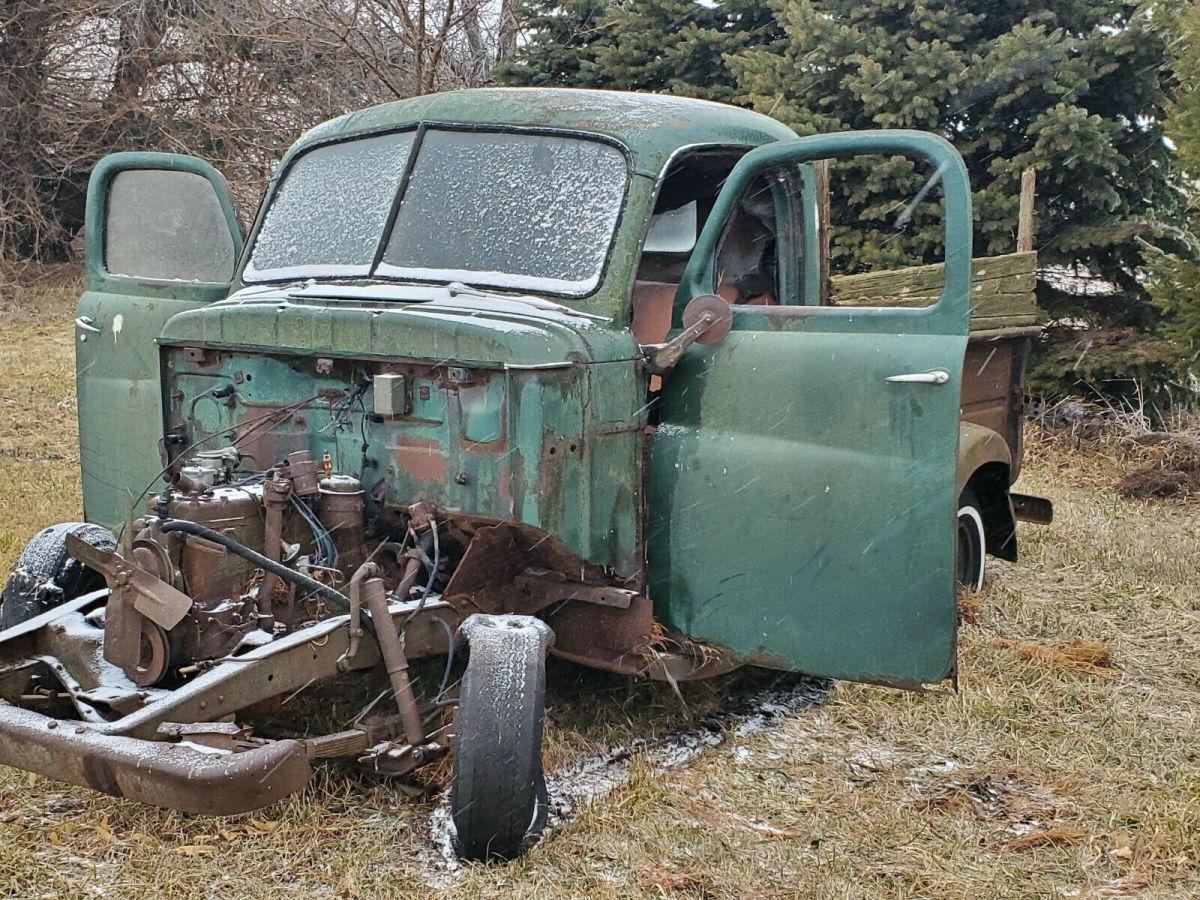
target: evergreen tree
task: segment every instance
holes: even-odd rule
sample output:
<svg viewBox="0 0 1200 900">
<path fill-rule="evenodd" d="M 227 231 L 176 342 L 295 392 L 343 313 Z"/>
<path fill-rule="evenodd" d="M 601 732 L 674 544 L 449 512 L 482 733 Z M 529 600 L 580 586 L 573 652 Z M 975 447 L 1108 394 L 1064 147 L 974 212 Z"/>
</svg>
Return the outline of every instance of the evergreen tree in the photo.
<svg viewBox="0 0 1200 900">
<path fill-rule="evenodd" d="M 1178 6 L 1169 7 L 1160 13 L 1160 26 L 1175 36 L 1172 44 L 1175 54 L 1172 65 L 1178 84 L 1174 99 L 1168 110 L 1167 131 L 1177 148 L 1177 163 L 1194 177 L 1200 176 L 1200 4 L 1193 0 L 1187 0 Z"/>
<path fill-rule="evenodd" d="M 611 43 L 611 30 L 605 19 L 610 0 L 565 0 L 561 3 L 544 0 L 527 0 L 516 7 L 517 18 L 527 37 L 516 53 L 495 75 L 503 83 L 524 86 L 598 88 L 611 87 L 611 77 L 597 64 L 597 51 Z"/>
<path fill-rule="evenodd" d="M 973 184 L 977 256 L 1013 251 L 1021 171 L 1035 166 L 1038 182 L 1036 246 L 1043 264 L 1081 267 L 1118 287 L 1113 296 L 1066 296 L 1042 285 L 1043 302 L 1055 315 L 1147 328 L 1155 318 L 1138 273 L 1146 239 L 1169 244 L 1180 213 L 1179 191 L 1171 180 L 1169 154 L 1162 141 L 1163 110 L 1170 97 L 1171 71 L 1164 66 L 1170 37 L 1145 8 L 1118 0 L 772 0 L 767 5 L 739 0 L 704 5 L 688 0 L 531 0 L 523 12 L 530 37 L 502 77 L 510 83 L 566 85 L 671 92 L 736 102 L 769 113 L 803 134 L 849 129 L 916 128 L 938 132 L 953 142 L 967 162 Z M 927 174 L 898 159 L 844 170 L 838 185 L 854 222 L 878 226 L 874 231 L 835 227 L 834 268 L 844 271 L 940 257 L 940 236 L 932 204 L 921 204 L 902 234 L 883 237 L 897 213 L 926 181 Z"/>
<path fill-rule="evenodd" d="M 1168 109 L 1167 124 L 1168 135 L 1177 149 L 1176 158 L 1181 180 L 1190 194 L 1191 202 L 1188 211 L 1192 235 L 1200 234 L 1200 184 L 1196 181 L 1200 176 L 1200 6 L 1192 0 L 1177 8 L 1170 8 L 1160 13 L 1176 39 L 1173 45 L 1177 51 L 1173 66 L 1178 82 L 1175 100 Z M 1200 355 L 1200 245 L 1193 240 L 1193 244 L 1181 252 L 1156 254 L 1148 267 L 1150 293 L 1161 316 L 1159 332 L 1177 347 L 1184 368 L 1195 372 Z"/>
<path fill-rule="evenodd" d="M 1138 274 L 1146 238 L 1167 239 L 1180 197 L 1169 176 L 1170 158 L 1162 139 L 1162 114 L 1169 97 L 1171 73 L 1164 65 L 1169 37 L 1138 4 L 1107 0 L 915 0 L 771 0 L 786 37 L 770 46 L 747 49 L 726 60 L 739 81 L 738 100 L 778 117 L 802 134 L 835 130 L 904 127 L 936 131 L 951 140 L 967 162 L 975 192 L 976 256 L 1014 250 L 1020 174 L 1029 165 L 1038 171 L 1037 246 L 1041 263 L 1083 267 L 1119 288 L 1113 296 L 1066 296 L 1042 287 L 1043 301 L 1054 314 L 1147 328 L 1155 318 Z M 875 185 L 869 172 L 860 199 L 865 216 L 879 215 L 890 203 L 868 204 Z M 909 250 L 933 256 L 941 250 L 919 231 L 909 238 Z M 842 244 L 841 254 L 870 264 L 870 247 Z"/>
<path fill-rule="evenodd" d="M 954 144 L 966 161 L 972 182 L 976 256 L 1014 251 L 1021 172 L 1032 165 L 1037 176 L 1035 245 L 1041 266 L 1059 266 L 1113 286 L 1111 291 L 1060 290 L 1047 281 L 1038 284 L 1041 304 L 1062 323 L 1088 323 L 1086 371 L 1093 384 L 1129 376 L 1161 381 L 1169 378 L 1169 339 L 1200 352 L 1200 269 L 1193 261 L 1184 187 L 1196 183 L 1180 176 L 1180 161 L 1200 178 L 1200 0 L 769 0 L 765 3 L 675 0 L 528 0 L 525 12 L 529 38 L 502 77 L 511 83 L 565 85 L 669 92 L 725 100 L 773 115 L 803 135 L 850 129 L 913 128 L 939 133 Z M 940 203 L 909 204 L 930 182 L 930 174 L 902 157 L 839 165 L 834 171 L 833 269 L 844 272 L 891 267 L 942 258 Z M 1064 348 L 1042 354 L 1040 385 L 1069 390 L 1083 368 L 1068 324 Z M 1179 71 L 1179 99 L 1171 115 L 1180 159 L 1174 159 L 1162 129 Z"/>
<path fill-rule="evenodd" d="M 735 80 L 724 59 L 751 46 L 783 38 L 769 6 L 749 0 L 733 0 L 713 5 L 687 0 L 639 0 L 630 3 L 607 0 L 567 0 L 560 2 L 529 0 L 518 12 L 529 38 L 513 60 L 498 75 L 508 84 L 543 86 L 599 87 L 609 89 L 673 93 L 731 102 L 734 98 Z"/>
</svg>

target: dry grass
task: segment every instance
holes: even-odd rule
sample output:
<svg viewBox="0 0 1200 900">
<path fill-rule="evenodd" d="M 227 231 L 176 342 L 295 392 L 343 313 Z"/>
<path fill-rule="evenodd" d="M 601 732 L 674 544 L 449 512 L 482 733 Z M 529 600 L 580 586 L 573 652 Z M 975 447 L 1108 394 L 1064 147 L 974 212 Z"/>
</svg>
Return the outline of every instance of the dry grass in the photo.
<svg viewBox="0 0 1200 900">
<path fill-rule="evenodd" d="M 1109 676 L 1114 668 L 1110 648 L 1096 641 L 1074 640 L 1063 642 L 1050 646 L 1022 641 L 1014 643 L 1003 639 L 997 639 L 997 646 L 1013 648 L 1018 659 L 1059 672 Z"/>
<path fill-rule="evenodd" d="M 826 705 L 790 715 L 776 728 L 728 739 L 687 766 L 665 770 L 634 760 L 629 779 L 515 864 L 466 867 L 447 881 L 430 864 L 425 818 L 435 800 L 418 784 L 374 779 L 342 767 L 323 767 L 307 792 L 260 813 L 227 819 L 194 818 L 99 796 L 6 769 L 0 771 L 0 893 L 14 896 L 119 897 L 429 897 L 431 880 L 461 897 L 784 897 L 1155 898 L 1200 896 L 1200 552 L 1197 507 L 1186 500 L 1127 499 L 1114 486 L 1155 450 L 1095 436 L 1047 438 L 1033 434 L 1023 490 L 1052 497 L 1058 518 L 1051 528 L 1021 527 L 1022 562 L 993 564 L 987 588 L 973 598 L 960 635 L 960 688 L 957 694 L 913 694 L 839 683 Z M 0 394 L 0 452 L 8 478 L 0 522 L 0 563 L 7 567 L 28 535 L 48 522 L 78 515 L 69 297 L 43 298 L 43 312 L 7 316 L 0 325 L 0 360 L 9 376 Z M 559 667 L 550 700 L 547 759 L 554 768 L 656 729 L 685 727 L 678 703 L 665 685 L 639 685 Z M 728 680 L 684 687 L 687 703 L 699 714 L 720 705 Z"/>
<path fill-rule="evenodd" d="M 1070 846 L 1081 842 L 1089 836 L 1089 832 L 1083 829 L 1069 826 L 1057 826 L 1050 828 L 1034 831 L 1024 835 L 1012 838 L 1003 845 L 1005 850 L 1014 851 L 1029 850 L 1040 847 L 1053 846 Z"/>
</svg>

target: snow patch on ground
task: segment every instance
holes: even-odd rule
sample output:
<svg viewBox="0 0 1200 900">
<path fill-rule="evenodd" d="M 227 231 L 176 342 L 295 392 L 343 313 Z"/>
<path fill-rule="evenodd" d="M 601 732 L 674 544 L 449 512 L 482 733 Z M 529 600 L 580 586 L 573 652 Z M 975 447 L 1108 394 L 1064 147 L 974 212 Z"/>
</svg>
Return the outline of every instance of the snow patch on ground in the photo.
<svg viewBox="0 0 1200 900">
<path fill-rule="evenodd" d="M 640 760 L 651 767 L 666 770 L 688 765 L 705 751 L 722 745 L 729 734 L 741 738 L 779 727 L 789 714 L 823 704 L 830 690 L 829 682 L 795 676 L 785 676 L 768 689 L 731 695 L 724 711 L 697 719 L 687 728 L 643 738 L 579 760 L 566 767 L 546 775 L 550 809 L 543 841 L 571 822 L 586 805 L 603 799 L 629 778 L 634 760 Z M 430 843 L 422 855 L 430 888 L 446 891 L 466 868 L 454 855 L 448 790 L 429 818 Z M 746 750 L 734 748 L 735 755 Z"/>
</svg>

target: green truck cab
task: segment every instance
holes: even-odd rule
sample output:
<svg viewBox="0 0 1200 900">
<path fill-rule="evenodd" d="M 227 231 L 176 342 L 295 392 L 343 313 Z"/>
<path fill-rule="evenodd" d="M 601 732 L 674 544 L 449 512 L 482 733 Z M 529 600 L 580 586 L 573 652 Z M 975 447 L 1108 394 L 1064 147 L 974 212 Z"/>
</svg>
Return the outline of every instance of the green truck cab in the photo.
<svg viewBox="0 0 1200 900">
<path fill-rule="evenodd" d="M 219 174 L 196 158 L 118 153 L 96 167 L 88 197 L 87 284 L 76 318 L 80 449 L 86 519 L 38 534 L 12 571 L 0 620 L 0 761 L 138 800 L 214 814 L 255 808 L 304 785 L 315 758 L 352 756 L 383 772 L 403 773 L 453 746 L 452 810 L 458 850 L 467 857 L 514 856 L 541 829 L 546 805 L 540 743 L 546 653 L 613 672 L 676 681 L 755 665 L 911 688 L 954 675 L 957 583 L 978 587 L 985 552 L 1015 558 L 1015 516 L 1047 520 L 1046 502 L 1009 494 L 1019 466 L 1021 376 L 1034 322 L 1032 253 L 972 262 L 970 192 L 962 160 L 945 139 L 912 131 L 848 132 L 799 139 L 781 123 L 748 111 L 691 99 L 591 91 L 491 88 L 420 97 L 349 114 L 310 130 L 285 156 L 245 239 Z M 942 199 L 944 264 L 897 272 L 829 277 L 823 161 L 871 156 L 920 159 Z M 396 711 L 338 734 L 266 741 L 249 735 L 244 718 L 315 679 L 380 666 L 389 673 Z M 462 682 L 418 699 L 407 663 L 469 646 Z M 226 753 L 218 765 L 190 747 L 199 741 Z"/>
</svg>

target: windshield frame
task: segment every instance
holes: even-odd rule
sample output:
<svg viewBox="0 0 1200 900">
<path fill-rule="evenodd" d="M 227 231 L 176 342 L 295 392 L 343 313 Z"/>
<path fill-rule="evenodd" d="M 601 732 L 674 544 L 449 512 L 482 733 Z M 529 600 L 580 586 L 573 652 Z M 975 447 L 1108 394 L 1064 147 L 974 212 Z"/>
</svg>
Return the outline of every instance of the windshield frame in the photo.
<svg viewBox="0 0 1200 900">
<path fill-rule="evenodd" d="M 240 274 L 243 285 L 283 284 L 306 280 L 375 283 L 383 282 L 442 285 L 459 283 L 500 293 L 549 295 L 577 300 L 594 297 L 605 284 L 615 244 L 624 222 L 634 172 L 629 148 L 611 136 L 576 129 L 427 121 L 400 126 L 362 131 L 313 142 L 290 156 L 273 179 L 257 214 L 253 229 L 246 243 Z M 491 273 L 462 270 L 428 270 L 428 276 L 407 274 L 400 275 L 379 271 L 397 218 L 426 134 L 430 130 L 560 137 L 603 144 L 618 150 L 624 162 L 624 180 L 616 217 L 607 238 L 602 262 L 593 281 L 589 281 L 586 288 L 570 289 L 571 281 L 507 274 L 504 284 L 497 284 L 484 277 Z M 335 264 L 319 266 L 306 264 L 284 269 L 268 269 L 269 276 L 253 271 L 252 262 L 260 232 L 282 188 L 296 163 L 318 149 L 359 140 L 415 131 L 404 170 L 398 182 L 389 212 L 367 273 L 347 274 Z"/>
</svg>

